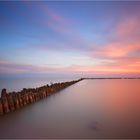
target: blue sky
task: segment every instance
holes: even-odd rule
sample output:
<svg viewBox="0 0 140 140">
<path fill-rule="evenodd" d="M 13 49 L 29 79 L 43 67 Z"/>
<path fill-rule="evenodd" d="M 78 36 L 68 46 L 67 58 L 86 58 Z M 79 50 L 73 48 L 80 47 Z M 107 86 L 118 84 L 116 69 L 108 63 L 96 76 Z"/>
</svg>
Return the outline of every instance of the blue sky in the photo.
<svg viewBox="0 0 140 140">
<path fill-rule="evenodd" d="M 140 62 L 140 28 L 139 24 L 140 20 L 140 2 L 124 1 L 125 2 L 118 1 L 112 2 L 114 1 L 87 1 L 69 1 L 65 2 L 61 1 L 54 1 L 30 2 L 26 1 L 18 2 L 1 2 L 0 3 L 0 74 L 46 74 L 50 73 L 57 74 L 71 74 L 99 76 L 120 75 L 134 75 L 139 76 Z"/>
</svg>

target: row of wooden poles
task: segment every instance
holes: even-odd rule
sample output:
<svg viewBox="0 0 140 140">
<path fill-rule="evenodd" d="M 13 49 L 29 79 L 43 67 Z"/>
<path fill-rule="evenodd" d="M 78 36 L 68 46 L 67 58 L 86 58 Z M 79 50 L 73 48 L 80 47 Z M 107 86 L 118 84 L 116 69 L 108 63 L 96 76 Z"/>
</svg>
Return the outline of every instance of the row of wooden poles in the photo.
<svg viewBox="0 0 140 140">
<path fill-rule="evenodd" d="M 56 83 L 49 85 L 44 86 L 37 88 L 32 88 L 28 89 L 24 88 L 24 89 L 18 92 L 14 92 L 8 93 L 7 94 L 6 89 L 3 89 L 1 93 L 0 104 L 0 115 L 6 114 L 6 113 L 14 111 L 27 105 L 28 104 L 33 103 L 44 98 L 48 97 L 48 96 L 57 92 L 71 85 L 76 83 L 77 82 L 81 81 L 83 79 L 81 79 L 77 80 L 68 82 Z"/>
</svg>

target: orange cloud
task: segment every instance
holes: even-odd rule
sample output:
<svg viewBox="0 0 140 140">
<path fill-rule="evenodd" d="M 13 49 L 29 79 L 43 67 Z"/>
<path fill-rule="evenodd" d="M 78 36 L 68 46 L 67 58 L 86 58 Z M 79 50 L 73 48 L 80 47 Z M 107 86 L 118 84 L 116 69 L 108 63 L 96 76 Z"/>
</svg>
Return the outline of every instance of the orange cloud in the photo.
<svg viewBox="0 0 140 140">
<path fill-rule="evenodd" d="M 130 44 L 132 43 L 127 44 L 129 43 L 120 43 L 116 42 L 118 43 L 114 42 L 116 43 L 111 43 L 107 44 L 104 46 L 97 48 L 92 51 L 91 52 L 93 57 L 109 58 L 114 58 L 125 57 L 132 53 L 136 52 L 134 51 L 139 51 L 140 49 L 139 42 L 134 43 Z"/>
</svg>

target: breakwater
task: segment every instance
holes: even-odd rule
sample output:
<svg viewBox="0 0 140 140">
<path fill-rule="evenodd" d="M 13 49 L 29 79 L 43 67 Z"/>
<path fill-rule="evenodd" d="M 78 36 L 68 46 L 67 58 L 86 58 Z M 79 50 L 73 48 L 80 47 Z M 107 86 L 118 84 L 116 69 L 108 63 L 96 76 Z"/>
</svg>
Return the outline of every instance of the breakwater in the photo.
<svg viewBox="0 0 140 140">
<path fill-rule="evenodd" d="M 36 102 L 49 96 L 63 89 L 80 81 L 84 79 L 80 79 L 78 80 L 70 81 L 68 82 L 56 83 L 49 85 L 48 84 L 44 86 L 37 88 L 31 88 L 27 89 L 25 88 L 22 90 L 18 92 L 11 92 L 7 93 L 6 89 L 2 89 L 1 93 L 0 104 L 0 115 L 3 115 L 10 112 L 14 111 L 23 107 L 29 104 Z"/>
</svg>

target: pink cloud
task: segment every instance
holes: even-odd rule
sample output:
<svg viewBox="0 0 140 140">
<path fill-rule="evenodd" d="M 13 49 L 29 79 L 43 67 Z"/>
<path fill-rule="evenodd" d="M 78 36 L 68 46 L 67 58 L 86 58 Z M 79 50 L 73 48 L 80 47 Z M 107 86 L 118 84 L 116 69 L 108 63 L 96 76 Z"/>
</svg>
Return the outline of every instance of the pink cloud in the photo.
<svg viewBox="0 0 140 140">
<path fill-rule="evenodd" d="M 116 34 L 117 36 L 122 38 L 131 36 L 133 39 L 133 35 L 134 37 L 138 35 L 140 36 L 140 27 L 139 29 L 140 18 L 138 17 L 133 17 L 131 18 L 125 18 L 121 21 L 120 22 L 117 26 L 116 29 Z"/>
<path fill-rule="evenodd" d="M 56 32 L 63 33 L 70 32 L 71 30 L 71 25 L 73 25 L 73 21 L 67 17 L 62 16 L 61 14 L 53 10 L 46 5 L 44 6 L 43 7 L 42 5 L 41 10 L 44 16 L 44 20 L 43 18 L 41 22 L 44 24 L 45 27 L 47 25 L 49 28 Z M 46 20 L 45 18 L 46 16 Z"/>
<path fill-rule="evenodd" d="M 44 13 L 48 14 L 46 15 L 50 17 L 49 18 L 53 21 L 58 23 L 63 24 L 63 25 L 73 23 L 67 18 L 65 18 L 59 14 L 55 12 L 47 6 L 45 6 L 44 9 Z"/>
</svg>

